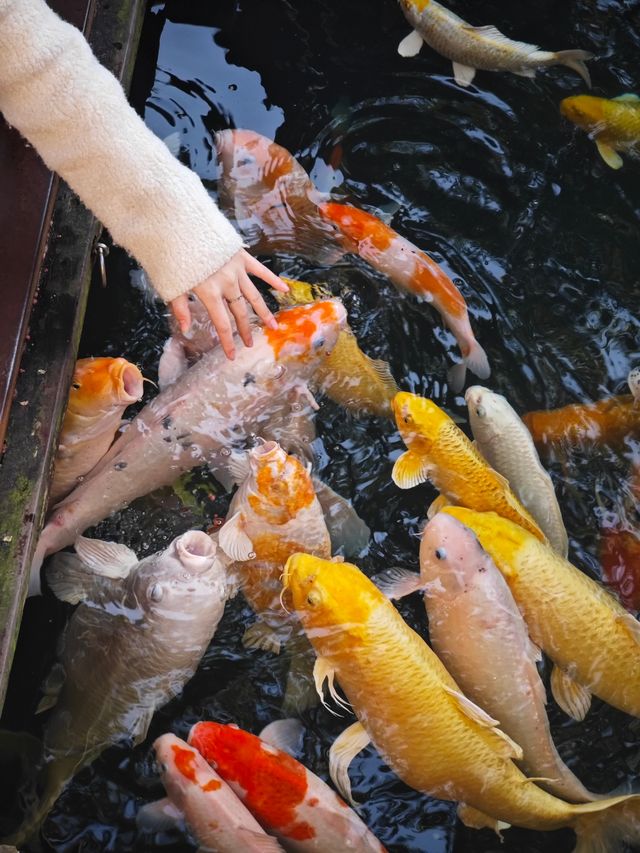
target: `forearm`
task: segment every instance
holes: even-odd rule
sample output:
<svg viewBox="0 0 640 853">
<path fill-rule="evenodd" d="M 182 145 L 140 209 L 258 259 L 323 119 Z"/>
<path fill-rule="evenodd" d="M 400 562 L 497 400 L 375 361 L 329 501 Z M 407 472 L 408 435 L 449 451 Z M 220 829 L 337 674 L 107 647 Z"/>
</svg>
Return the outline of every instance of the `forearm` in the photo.
<svg viewBox="0 0 640 853">
<path fill-rule="evenodd" d="M 115 241 L 128 250 L 143 266 L 159 294 L 168 301 L 198 284 L 218 269 L 241 248 L 242 240 L 211 200 L 198 177 L 172 156 L 164 144 L 156 138 L 128 103 L 120 84 L 95 58 L 81 32 L 61 20 L 42 0 L 0 0 L 0 112 L 31 142 L 49 167 L 59 173 L 110 231 Z"/>
</svg>

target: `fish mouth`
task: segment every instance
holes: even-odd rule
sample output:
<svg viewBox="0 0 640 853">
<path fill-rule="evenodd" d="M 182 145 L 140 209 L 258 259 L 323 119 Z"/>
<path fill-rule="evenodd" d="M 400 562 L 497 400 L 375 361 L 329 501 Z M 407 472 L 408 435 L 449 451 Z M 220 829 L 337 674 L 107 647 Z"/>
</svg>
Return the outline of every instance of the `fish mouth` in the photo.
<svg viewBox="0 0 640 853">
<path fill-rule="evenodd" d="M 136 402 L 142 398 L 143 394 L 143 377 L 139 369 L 135 365 L 128 363 L 123 364 L 118 376 L 119 384 L 119 396 L 123 402 L 131 403 Z"/>
<path fill-rule="evenodd" d="M 464 397 L 466 405 L 479 405 L 482 401 L 482 389 L 478 386 L 472 386 L 467 389 Z"/>
<path fill-rule="evenodd" d="M 190 530 L 175 540 L 175 547 L 178 558 L 183 566 L 191 571 L 199 573 L 207 571 L 213 565 L 217 549 L 215 543 L 206 533 L 196 530 Z"/>
</svg>

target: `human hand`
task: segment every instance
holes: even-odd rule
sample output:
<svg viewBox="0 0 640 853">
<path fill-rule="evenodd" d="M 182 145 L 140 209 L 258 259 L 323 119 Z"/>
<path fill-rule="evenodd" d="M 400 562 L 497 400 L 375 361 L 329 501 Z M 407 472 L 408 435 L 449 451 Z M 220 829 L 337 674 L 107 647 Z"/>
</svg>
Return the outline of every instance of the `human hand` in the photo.
<svg viewBox="0 0 640 853">
<path fill-rule="evenodd" d="M 284 292 L 289 290 L 287 284 L 242 248 L 224 266 L 197 286 L 193 290 L 207 310 L 221 343 L 223 350 L 228 358 L 233 360 L 235 356 L 233 333 L 229 311 L 233 316 L 243 343 L 249 347 L 253 345 L 246 303 L 250 304 L 263 323 L 271 328 L 276 328 L 276 321 L 261 295 L 249 277 L 249 273 L 254 274 L 274 289 Z M 191 323 L 191 315 L 186 292 L 168 303 L 182 332 L 187 332 Z"/>
</svg>

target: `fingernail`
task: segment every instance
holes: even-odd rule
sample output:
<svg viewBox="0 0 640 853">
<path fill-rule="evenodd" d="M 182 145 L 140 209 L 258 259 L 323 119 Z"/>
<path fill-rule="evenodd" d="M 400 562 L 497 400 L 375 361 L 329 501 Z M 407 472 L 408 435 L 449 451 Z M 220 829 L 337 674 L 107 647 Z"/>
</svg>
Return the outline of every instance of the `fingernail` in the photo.
<svg viewBox="0 0 640 853">
<path fill-rule="evenodd" d="M 272 329 L 274 330 L 278 328 L 278 324 L 275 318 L 271 317 L 267 322 L 267 326 Z"/>
</svg>

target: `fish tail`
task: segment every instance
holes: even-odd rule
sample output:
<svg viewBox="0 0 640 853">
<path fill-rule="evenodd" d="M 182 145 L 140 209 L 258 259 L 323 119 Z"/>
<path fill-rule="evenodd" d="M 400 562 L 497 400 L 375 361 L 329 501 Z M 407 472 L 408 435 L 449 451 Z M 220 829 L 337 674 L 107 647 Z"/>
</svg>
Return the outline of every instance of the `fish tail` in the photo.
<svg viewBox="0 0 640 853">
<path fill-rule="evenodd" d="M 481 380 L 485 380 L 491 375 L 491 370 L 486 353 L 477 341 L 473 339 L 470 350 L 464 358 L 464 363 L 469 370 Z"/>
<path fill-rule="evenodd" d="M 572 824 L 577 836 L 576 853 L 619 853 L 626 844 L 633 845 L 635 850 L 640 841 L 640 795 L 623 795 L 574 806 L 575 819 Z"/>
<path fill-rule="evenodd" d="M 589 70 L 585 64 L 585 60 L 589 60 L 593 58 L 593 54 L 583 50 L 568 50 L 560 51 L 555 53 L 555 60 L 557 64 L 561 64 L 570 68 L 580 75 L 590 89 L 591 87 L 591 80 Z"/>
</svg>

